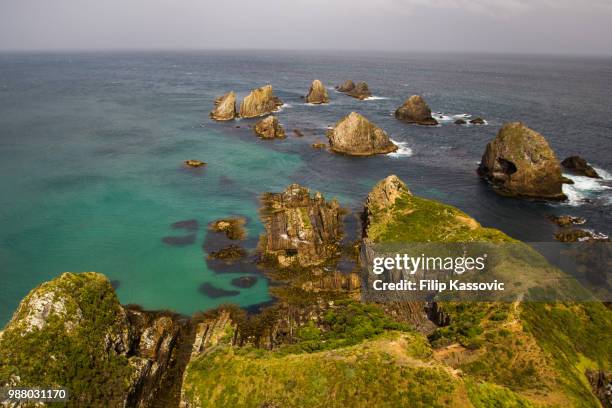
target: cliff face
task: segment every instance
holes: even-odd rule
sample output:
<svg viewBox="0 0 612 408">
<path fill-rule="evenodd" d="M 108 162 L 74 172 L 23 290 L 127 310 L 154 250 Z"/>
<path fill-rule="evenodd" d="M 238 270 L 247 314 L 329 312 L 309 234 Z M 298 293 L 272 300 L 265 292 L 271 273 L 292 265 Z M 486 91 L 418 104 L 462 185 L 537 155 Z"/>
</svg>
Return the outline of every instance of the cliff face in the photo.
<svg viewBox="0 0 612 408">
<path fill-rule="evenodd" d="M 267 115 L 277 110 L 283 103 L 280 99 L 273 94 L 273 89 L 271 85 L 267 85 L 262 87 L 252 90 L 250 94 L 245 97 L 241 103 L 240 108 L 240 117 L 249 118 Z"/>
<path fill-rule="evenodd" d="M 101 274 L 88 272 L 79 274 L 65 273 L 33 290 L 24 299 L 6 327 L 0 340 L 0 383 L 18 386 L 62 386 L 70 389 L 71 397 L 69 406 L 99 406 L 118 407 L 126 406 L 147 407 L 159 395 L 165 380 L 171 376 L 177 341 L 181 333 L 188 331 L 185 322 L 172 315 L 163 315 L 125 309 L 120 305 L 108 280 Z M 80 369 L 76 370 L 74 365 L 79 362 Z"/>
<path fill-rule="evenodd" d="M 412 95 L 396 110 L 395 117 L 400 120 L 409 123 L 413 123 L 421 125 L 436 125 L 439 123 L 432 117 L 430 108 L 422 97 L 418 95 Z"/>
<path fill-rule="evenodd" d="M 327 90 L 323 84 L 320 80 L 313 80 L 312 84 L 306 97 L 306 102 L 314 104 L 321 104 L 329 102 L 329 98 Z"/>
<path fill-rule="evenodd" d="M 378 127 L 356 112 L 353 112 L 338 122 L 333 129 L 328 132 L 329 143 L 332 151 L 339 153 L 355 156 L 369 156 L 377 154 L 384 154 L 396 151 L 398 148 L 389 138 L 385 131 Z"/>
<path fill-rule="evenodd" d="M 263 205 L 261 216 L 265 229 L 265 233 L 260 240 L 259 248 L 264 257 L 275 262 L 284 267 L 294 264 L 303 267 L 308 267 L 324 263 L 331 258 L 338 255 L 339 249 L 339 242 L 342 236 L 342 227 L 341 220 L 343 213 L 338 203 L 334 200 L 327 202 L 319 192 L 312 197 L 309 190 L 297 184 L 291 184 L 283 193 L 265 193 L 262 199 Z"/>
<path fill-rule="evenodd" d="M 230 92 L 217 98 L 215 101 L 215 107 L 210 114 L 211 118 L 218 121 L 226 121 L 235 119 L 236 115 L 236 98 L 234 92 L 230 90 Z"/>
<path fill-rule="evenodd" d="M 563 200 L 567 198 L 562 191 L 563 180 L 560 165 L 554 153 L 542 135 L 518 122 L 504 124 L 495 139 L 488 143 L 478 169 L 480 176 L 490 182 L 499 194 L 519 197 L 555 200 Z"/>
</svg>

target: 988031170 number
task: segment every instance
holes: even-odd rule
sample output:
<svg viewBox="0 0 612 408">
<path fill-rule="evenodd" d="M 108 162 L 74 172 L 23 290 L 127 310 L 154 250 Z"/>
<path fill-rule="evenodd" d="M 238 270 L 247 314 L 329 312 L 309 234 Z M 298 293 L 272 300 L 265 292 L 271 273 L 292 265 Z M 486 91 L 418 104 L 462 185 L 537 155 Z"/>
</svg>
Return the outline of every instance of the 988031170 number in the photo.
<svg viewBox="0 0 612 408">
<path fill-rule="evenodd" d="M 63 388 L 44 388 L 34 387 L 30 388 L 26 387 L 2 387 L 0 390 L 0 402 L 22 402 L 26 401 L 31 402 L 66 402 L 69 398 L 69 393 L 67 389 Z"/>
</svg>

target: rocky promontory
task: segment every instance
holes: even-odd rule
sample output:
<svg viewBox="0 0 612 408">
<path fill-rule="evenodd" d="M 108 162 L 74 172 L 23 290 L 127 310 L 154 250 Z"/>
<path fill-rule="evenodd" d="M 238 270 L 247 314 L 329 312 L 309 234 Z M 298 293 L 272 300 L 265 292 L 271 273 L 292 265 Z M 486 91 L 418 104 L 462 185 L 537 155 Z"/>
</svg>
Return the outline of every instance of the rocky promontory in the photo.
<svg viewBox="0 0 612 408">
<path fill-rule="evenodd" d="M 253 129 L 256 135 L 262 138 L 267 139 L 281 138 L 285 138 L 285 132 L 282 126 L 276 117 L 272 115 L 265 118 L 256 123 Z"/>
<path fill-rule="evenodd" d="M 389 138 L 386 132 L 372 123 L 363 116 L 355 112 L 351 112 L 350 114 L 338 122 L 333 129 L 330 130 L 327 135 L 329 139 L 331 150 L 335 152 L 355 156 L 369 156 L 377 154 L 384 154 L 396 151 L 399 148 Z"/>
<path fill-rule="evenodd" d="M 335 88 L 339 92 L 344 93 L 349 96 L 362 100 L 372 96 L 367 83 L 365 82 L 358 82 L 356 85 L 352 80 L 348 80 Z"/>
<path fill-rule="evenodd" d="M 323 104 L 329 102 L 329 98 L 327 90 L 323 84 L 320 80 L 317 79 L 313 81 L 308 93 L 306 97 L 306 102 L 313 104 Z"/>
<path fill-rule="evenodd" d="M 218 121 L 225 121 L 232 120 L 236 118 L 236 97 L 233 91 L 230 92 L 217 98 L 215 101 L 215 107 L 210 114 L 211 118 Z"/>
<path fill-rule="evenodd" d="M 601 178 L 601 177 L 592 166 L 589 165 L 587 161 L 583 158 L 579 156 L 571 156 L 564 159 L 561 163 L 561 165 L 573 173 L 587 177 L 594 178 Z"/>
<path fill-rule="evenodd" d="M 249 118 L 267 115 L 277 110 L 283 103 L 280 99 L 273 94 L 273 89 L 271 85 L 265 85 L 265 86 L 252 90 L 250 94 L 245 97 L 241 103 L 240 108 L 240 117 L 245 118 Z"/>
<path fill-rule="evenodd" d="M 411 95 L 395 112 L 395 117 L 399 120 L 403 121 L 407 123 L 412 123 L 422 125 L 438 125 L 437 120 L 432 117 L 431 110 L 423 98 L 419 95 Z"/>
<path fill-rule="evenodd" d="M 542 135 L 519 122 L 506 123 L 499 132 L 495 139 L 488 143 L 477 172 L 480 176 L 491 183 L 497 193 L 502 195 L 529 198 L 552 200 L 563 200 L 567 198 L 562 191 L 563 180 L 560 165 L 554 153 Z"/>
<path fill-rule="evenodd" d="M 188 321 L 170 313 L 152 312 L 121 306 L 108 279 L 103 275 L 92 272 L 77 273 L 66 273 L 33 289 L 22 301 L 0 337 L 0 385 L 23 386 L 42 385 L 68 388 L 70 392 L 70 406 L 145 407 L 169 397 L 167 393 L 181 390 L 175 383 L 182 374 L 179 347 L 191 331 Z"/>
<path fill-rule="evenodd" d="M 265 232 L 262 236 L 259 243 L 259 249 L 264 260 L 277 264 L 281 267 L 296 265 L 300 267 L 308 267 L 322 264 L 338 255 L 340 248 L 340 242 L 342 235 L 342 221 L 343 211 L 336 200 L 328 201 L 318 192 L 312 195 L 308 189 L 297 184 L 291 184 L 283 193 L 265 193 L 262 198 L 261 218 L 265 228 Z"/>
</svg>

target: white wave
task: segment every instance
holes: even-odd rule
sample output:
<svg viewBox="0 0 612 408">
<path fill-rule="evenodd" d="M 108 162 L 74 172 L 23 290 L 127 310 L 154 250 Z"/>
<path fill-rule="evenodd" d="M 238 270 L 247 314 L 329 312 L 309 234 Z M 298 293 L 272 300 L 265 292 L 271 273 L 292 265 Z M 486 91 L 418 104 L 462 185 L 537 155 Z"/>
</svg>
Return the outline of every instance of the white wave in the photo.
<svg viewBox="0 0 612 408">
<path fill-rule="evenodd" d="M 602 178 L 603 180 L 608 181 L 612 180 L 612 174 L 603 169 L 593 166 L 592 166 L 596 171 Z"/>
<path fill-rule="evenodd" d="M 448 122 L 453 120 L 453 117 L 439 112 L 434 112 L 433 114 L 432 112 L 432 117 L 436 119 L 437 121 L 442 122 Z"/>
<path fill-rule="evenodd" d="M 572 180 L 575 184 L 564 184 L 562 188 L 564 193 L 568 198 L 567 204 L 573 206 L 577 206 L 582 204 L 589 199 L 595 198 L 611 190 L 612 190 L 612 187 L 601 183 L 604 181 L 608 181 L 612 179 L 610 173 L 600 169 L 596 169 L 602 178 L 603 179 L 597 179 L 571 174 L 564 174 L 564 176 Z M 612 202 L 612 197 L 607 197 L 607 201 L 608 203 Z"/>
<path fill-rule="evenodd" d="M 389 99 L 388 97 L 376 96 L 371 96 L 364 99 L 365 101 L 380 100 L 384 100 Z"/>
<path fill-rule="evenodd" d="M 407 142 L 399 142 L 392 139 L 391 140 L 392 142 L 398 146 L 398 150 L 394 152 L 388 154 L 389 157 L 395 157 L 393 158 L 402 157 L 409 157 L 413 155 L 413 150 L 409 147 Z"/>
</svg>

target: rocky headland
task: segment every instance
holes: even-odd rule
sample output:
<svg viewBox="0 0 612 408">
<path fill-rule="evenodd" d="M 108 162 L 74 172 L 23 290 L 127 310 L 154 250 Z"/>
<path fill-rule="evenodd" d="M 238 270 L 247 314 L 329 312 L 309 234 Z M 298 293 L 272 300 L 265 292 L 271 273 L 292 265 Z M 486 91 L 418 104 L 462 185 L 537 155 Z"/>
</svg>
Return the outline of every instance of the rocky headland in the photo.
<svg viewBox="0 0 612 408">
<path fill-rule="evenodd" d="M 508 196 L 552 200 L 563 200 L 567 198 L 562 190 L 563 178 L 561 172 L 561 167 L 556 156 L 542 135 L 519 122 L 505 124 L 494 139 L 488 143 L 478 169 L 478 174 L 492 185 L 497 193 Z"/>
<path fill-rule="evenodd" d="M 241 103 L 239 114 L 241 118 L 250 118 L 267 115 L 278 110 L 283 103 L 279 98 L 274 95 L 272 85 L 265 85 L 265 86 L 252 90 L 249 95 L 246 96 Z"/>
<path fill-rule="evenodd" d="M 313 104 L 323 104 L 329 102 L 329 98 L 327 90 L 323 84 L 320 80 L 313 80 L 312 84 L 306 97 L 306 102 Z"/>
<path fill-rule="evenodd" d="M 423 98 L 419 95 L 411 95 L 395 112 L 395 117 L 403 122 L 424 125 L 438 125 L 437 120 L 432 117 L 431 110 Z"/>
<path fill-rule="evenodd" d="M 331 150 L 335 152 L 353 156 L 369 156 L 377 154 L 385 154 L 396 151 L 399 148 L 389 138 L 386 132 L 372 123 L 363 116 L 355 112 L 351 112 L 350 114 L 338 122 L 327 134 Z"/>
</svg>

